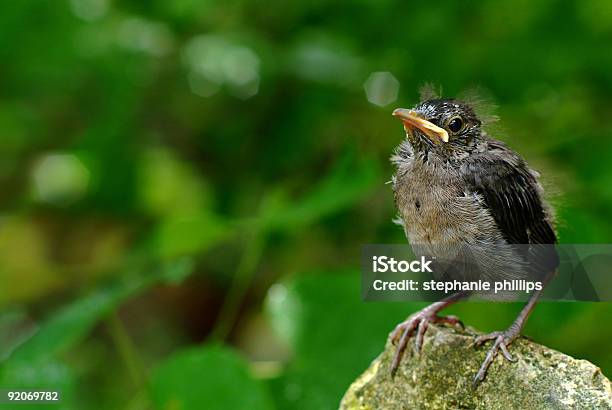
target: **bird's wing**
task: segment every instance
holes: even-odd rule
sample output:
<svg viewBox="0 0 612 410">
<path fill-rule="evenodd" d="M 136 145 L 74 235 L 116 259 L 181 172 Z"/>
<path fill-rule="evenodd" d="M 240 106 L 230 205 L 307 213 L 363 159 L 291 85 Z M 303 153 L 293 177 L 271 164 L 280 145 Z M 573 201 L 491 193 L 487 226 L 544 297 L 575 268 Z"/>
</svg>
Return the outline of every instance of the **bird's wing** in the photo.
<svg viewBox="0 0 612 410">
<path fill-rule="evenodd" d="M 549 213 L 542 200 L 542 189 L 537 179 L 537 174 L 529 168 L 523 159 L 500 142 L 496 141 L 490 141 L 488 150 L 481 153 L 472 155 L 461 167 L 461 172 L 470 189 L 483 197 L 486 206 L 490 212 L 504 237 L 510 244 L 556 244 L 556 236 L 551 222 Z"/>
</svg>

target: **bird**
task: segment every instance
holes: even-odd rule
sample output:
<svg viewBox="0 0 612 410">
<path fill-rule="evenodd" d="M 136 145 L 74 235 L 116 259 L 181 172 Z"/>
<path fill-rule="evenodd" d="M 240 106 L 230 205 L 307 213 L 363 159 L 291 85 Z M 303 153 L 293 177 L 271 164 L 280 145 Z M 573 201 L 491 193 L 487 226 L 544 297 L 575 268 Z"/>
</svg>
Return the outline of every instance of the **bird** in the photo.
<svg viewBox="0 0 612 410">
<path fill-rule="evenodd" d="M 489 135 L 488 127 L 496 118 L 481 108 L 480 100 L 471 96 L 464 98 L 442 98 L 429 87 L 421 91 L 421 100 L 411 109 L 397 108 L 392 114 L 403 122 L 405 137 L 390 159 L 397 169 L 391 180 L 399 219 L 411 246 L 434 253 L 446 246 L 478 246 L 489 250 L 485 264 L 502 257 L 493 250 L 518 248 L 524 259 L 527 255 L 544 257 L 544 262 L 530 264 L 531 273 L 521 277 L 539 277 L 544 285 L 554 277 L 558 261 L 554 247 L 557 242 L 554 213 L 545 196 L 539 173 L 530 167 L 524 159 L 505 144 Z M 391 365 L 391 375 L 395 375 L 411 336 L 415 336 L 414 346 L 417 353 L 421 350 L 425 333 L 430 323 L 441 323 L 464 326 L 457 316 L 440 316 L 439 312 L 450 305 L 470 296 L 468 292 L 458 292 L 435 302 L 410 316 L 395 327 L 389 338 L 395 345 L 395 353 Z M 505 330 L 478 336 L 472 345 L 480 346 L 489 341 L 493 342 L 473 380 L 475 387 L 483 381 L 492 362 L 500 352 L 510 362 L 516 361 L 508 348 L 519 336 L 542 291 L 538 289 L 532 293 L 513 323 Z M 489 269 L 485 266 L 481 271 L 494 280 L 513 279 L 522 274 L 502 269 Z M 462 273 L 445 272 L 448 280 Z"/>
</svg>

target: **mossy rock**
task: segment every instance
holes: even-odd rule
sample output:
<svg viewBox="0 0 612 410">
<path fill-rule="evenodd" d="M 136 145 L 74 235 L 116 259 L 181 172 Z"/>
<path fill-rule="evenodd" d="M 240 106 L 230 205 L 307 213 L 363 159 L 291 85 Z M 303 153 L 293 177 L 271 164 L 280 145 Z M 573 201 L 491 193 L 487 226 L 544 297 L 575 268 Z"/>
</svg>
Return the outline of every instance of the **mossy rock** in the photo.
<svg viewBox="0 0 612 410">
<path fill-rule="evenodd" d="M 395 347 L 388 341 L 384 351 L 350 387 L 339 406 L 341 410 L 410 409 L 572 409 L 612 409 L 612 391 L 610 381 L 601 373 L 600 369 L 588 361 L 576 359 L 523 338 L 517 339 L 509 349 L 518 361 L 510 363 L 499 354 L 489 369 L 486 379 L 474 389 L 472 381 L 490 346 L 490 342 L 478 348 L 471 345 L 477 333 L 472 329 L 461 330 L 431 325 L 427 331 L 421 354 L 414 354 L 412 338 L 394 379 L 390 375 L 390 367 Z"/>
</svg>

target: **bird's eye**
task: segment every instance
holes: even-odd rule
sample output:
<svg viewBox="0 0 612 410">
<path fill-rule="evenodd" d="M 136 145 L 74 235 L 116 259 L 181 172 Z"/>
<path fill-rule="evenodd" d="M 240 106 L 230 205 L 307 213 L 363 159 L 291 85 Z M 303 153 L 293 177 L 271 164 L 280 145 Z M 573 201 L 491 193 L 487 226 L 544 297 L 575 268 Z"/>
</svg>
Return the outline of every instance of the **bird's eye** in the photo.
<svg viewBox="0 0 612 410">
<path fill-rule="evenodd" d="M 450 119 L 447 126 L 450 131 L 454 133 L 457 133 L 463 129 L 464 125 L 464 123 L 461 117 L 457 116 Z"/>
</svg>

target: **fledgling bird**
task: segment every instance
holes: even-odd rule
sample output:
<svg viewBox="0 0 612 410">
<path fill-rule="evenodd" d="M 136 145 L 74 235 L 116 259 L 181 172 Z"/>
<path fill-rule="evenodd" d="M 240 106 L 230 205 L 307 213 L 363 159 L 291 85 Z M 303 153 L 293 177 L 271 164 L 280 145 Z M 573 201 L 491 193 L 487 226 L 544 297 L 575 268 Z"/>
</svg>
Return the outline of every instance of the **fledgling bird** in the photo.
<svg viewBox="0 0 612 410">
<path fill-rule="evenodd" d="M 553 244 L 557 242 L 551 209 L 544 199 L 538 173 L 530 168 L 524 160 L 504 144 L 488 135 L 473 103 L 454 99 L 444 99 L 431 95 L 430 90 L 413 109 L 397 109 L 392 113 L 403 122 L 407 138 L 400 144 L 391 160 L 398 169 L 393 178 L 393 187 L 396 206 L 408 240 L 413 245 L 489 244 L 506 246 L 520 244 L 537 247 L 538 244 Z M 426 307 L 398 325 L 390 336 L 397 347 L 391 370 L 395 374 L 411 336 L 415 334 L 415 350 L 419 352 L 429 323 L 460 323 L 459 318 L 437 316 L 441 310 L 467 296 L 467 293 L 457 293 Z M 475 346 L 492 339 L 493 344 L 474 379 L 474 386 L 483 380 L 490 365 L 500 351 L 507 360 L 515 361 L 507 348 L 519 335 L 541 292 L 535 291 L 509 329 L 477 337 Z M 545 283 L 554 275 L 557 261 L 542 267 L 547 271 L 540 274 Z"/>
</svg>

